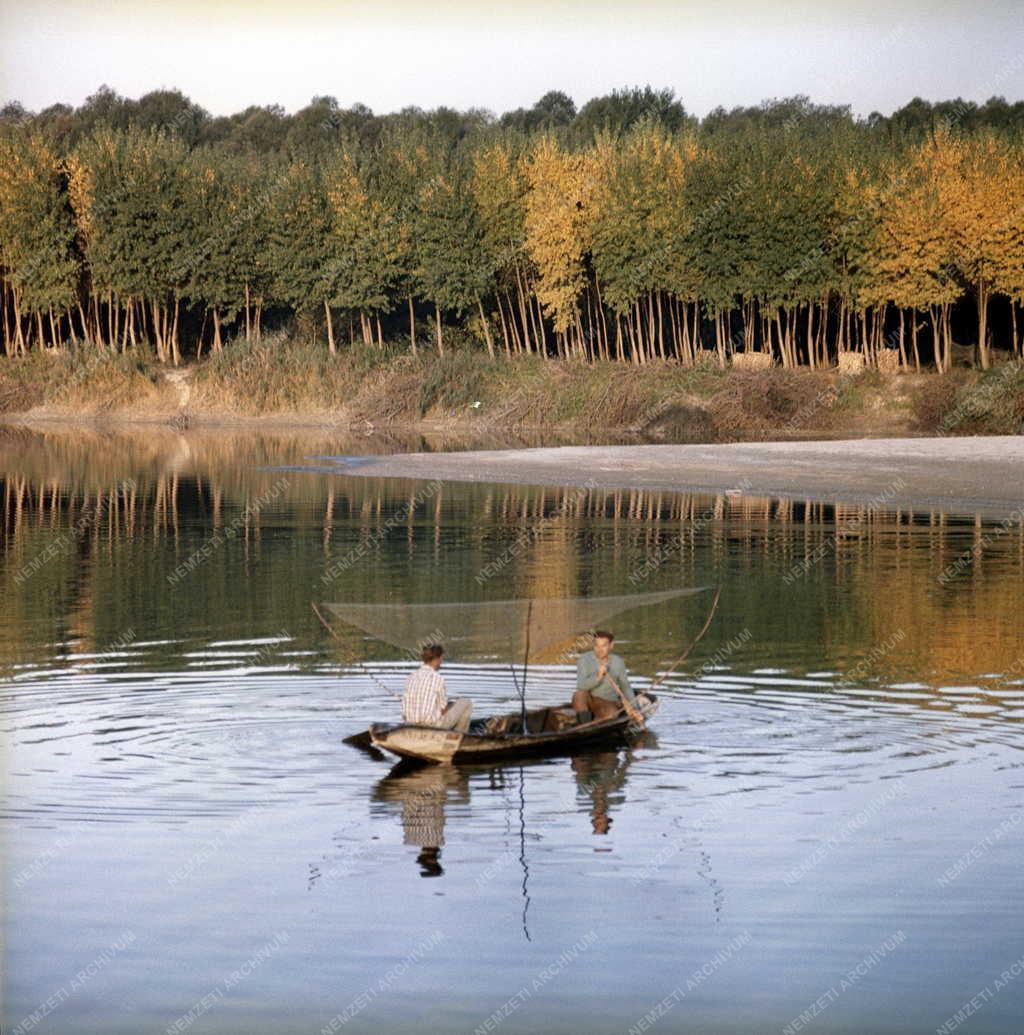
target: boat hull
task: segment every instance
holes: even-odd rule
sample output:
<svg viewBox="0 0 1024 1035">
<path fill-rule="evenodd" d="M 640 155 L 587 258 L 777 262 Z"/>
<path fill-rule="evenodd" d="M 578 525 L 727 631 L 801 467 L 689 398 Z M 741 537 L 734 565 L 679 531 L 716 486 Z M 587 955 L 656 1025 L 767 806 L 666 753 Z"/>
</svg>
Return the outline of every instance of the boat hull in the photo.
<svg viewBox="0 0 1024 1035">
<path fill-rule="evenodd" d="M 372 724 L 368 731 L 371 742 L 375 747 L 401 757 L 437 763 L 473 763 L 556 754 L 569 754 L 595 746 L 618 742 L 640 731 L 626 714 L 621 712 L 611 719 L 580 724 L 564 725 L 564 719 L 571 709 L 567 706 L 541 709 L 528 713 L 528 732 L 496 732 L 485 727 L 522 726 L 518 715 L 501 716 L 473 723 L 468 733 L 411 724 Z M 657 710 L 659 702 L 654 694 L 637 694 L 638 707 L 646 722 Z"/>
</svg>

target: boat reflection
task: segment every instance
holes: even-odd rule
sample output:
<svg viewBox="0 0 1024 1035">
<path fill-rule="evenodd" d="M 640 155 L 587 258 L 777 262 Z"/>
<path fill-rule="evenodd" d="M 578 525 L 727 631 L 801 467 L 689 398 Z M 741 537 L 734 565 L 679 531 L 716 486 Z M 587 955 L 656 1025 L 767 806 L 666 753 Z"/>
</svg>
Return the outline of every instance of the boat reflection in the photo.
<svg viewBox="0 0 1024 1035">
<path fill-rule="evenodd" d="M 552 760 L 539 760 L 514 766 L 477 765 L 469 766 L 436 765 L 407 760 L 398 763 L 374 786 L 371 801 L 383 804 L 390 811 L 397 805 L 403 832 L 403 843 L 420 848 L 415 860 L 422 878 L 443 877 L 442 850 L 445 844 L 446 808 L 450 803 L 467 804 L 470 799 L 470 783 L 472 775 L 486 773 L 487 789 L 504 794 L 510 791 L 518 812 L 518 860 L 522 873 L 522 926 L 525 937 L 530 940 L 528 917 L 530 903 L 527 843 L 540 835 L 527 833 L 528 800 L 527 769 L 551 775 Z M 567 760 L 574 779 L 567 798 L 563 798 L 560 811 L 581 813 L 581 797 L 590 801 L 586 807 L 594 835 L 607 835 L 612 824 L 612 810 L 624 805 L 626 777 L 638 748 L 657 749 L 657 740 L 651 730 L 631 737 L 627 745 L 619 749 L 577 754 Z"/>
</svg>

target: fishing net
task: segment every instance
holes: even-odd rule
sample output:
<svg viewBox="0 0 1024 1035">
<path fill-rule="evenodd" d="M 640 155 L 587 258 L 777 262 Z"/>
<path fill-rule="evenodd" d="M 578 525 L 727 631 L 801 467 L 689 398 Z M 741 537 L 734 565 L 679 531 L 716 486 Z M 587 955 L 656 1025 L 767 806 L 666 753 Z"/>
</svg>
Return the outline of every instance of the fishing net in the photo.
<svg viewBox="0 0 1024 1035">
<path fill-rule="evenodd" d="M 329 603 L 324 605 L 335 618 L 379 640 L 403 649 L 415 658 L 425 644 L 444 644 L 446 655 L 460 661 L 497 662 L 567 663 L 589 647 L 594 630 L 607 626 L 617 616 L 641 608 L 663 606 L 679 598 L 702 592 L 705 586 L 648 593 L 601 597 L 410 604 Z"/>
</svg>

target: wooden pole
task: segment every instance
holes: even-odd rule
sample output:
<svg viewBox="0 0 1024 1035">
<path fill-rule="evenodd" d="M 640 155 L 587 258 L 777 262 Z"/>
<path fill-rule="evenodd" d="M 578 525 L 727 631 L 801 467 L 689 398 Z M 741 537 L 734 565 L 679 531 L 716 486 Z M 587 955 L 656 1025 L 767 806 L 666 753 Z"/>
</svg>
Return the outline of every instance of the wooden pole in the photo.
<svg viewBox="0 0 1024 1035">
<path fill-rule="evenodd" d="M 523 670 L 523 676 L 521 690 L 521 712 L 523 733 L 527 733 L 526 706 L 526 688 L 528 669 L 528 660 L 529 656 L 532 610 L 533 601 L 531 597 L 528 603 L 525 633 L 525 644 Z"/>
<path fill-rule="evenodd" d="M 618 695 L 625 710 L 635 724 L 638 724 L 641 728 L 645 728 L 645 721 L 642 714 L 628 702 L 623 692 L 608 671 L 605 672 L 606 676 Z"/>
<path fill-rule="evenodd" d="M 710 625 L 721 595 L 721 585 L 717 589 L 712 605 L 704 625 L 700 632 L 686 650 L 666 672 L 655 680 L 651 685 L 652 688 L 658 685 L 674 672 L 682 662 L 689 654 L 705 633 Z"/>
</svg>

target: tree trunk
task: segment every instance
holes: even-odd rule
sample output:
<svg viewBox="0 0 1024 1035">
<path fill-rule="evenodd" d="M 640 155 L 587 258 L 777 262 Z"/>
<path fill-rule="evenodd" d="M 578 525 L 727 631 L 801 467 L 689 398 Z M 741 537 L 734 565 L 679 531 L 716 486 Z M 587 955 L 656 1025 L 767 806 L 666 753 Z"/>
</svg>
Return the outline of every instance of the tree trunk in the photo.
<svg viewBox="0 0 1024 1035">
<path fill-rule="evenodd" d="M 603 345 L 603 355 L 606 360 L 610 360 L 610 347 L 608 335 L 608 331 L 604 308 L 603 299 L 597 277 L 595 275 L 595 288 L 597 299 L 597 305 L 600 322 Z"/>
<path fill-rule="evenodd" d="M 777 331 L 780 353 L 784 369 L 790 367 L 790 360 L 784 336 L 781 315 L 781 307 L 776 309 L 775 320 Z"/>
<path fill-rule="evenodd" d="M 523 334 L 525 346 L 527 351 L 532 351 L 528 322 L 526 298 L 526 292 L 524 287 L 523 278 L 519 269 L 518 262 L 514 266 L 516 276 L 517 290 Z"/>
<path fill-rule="evenodd" d="M 952 354 L 951 349 L 952 343 L 950 321 L 951 303 L 943 303 L 942 321 L 944 342 L 945 364 L 945 370 L 948 372 L 951 368 L 951 358 Z"/>
<path fill-rule="evenodd" d="M 175 297 L 174 306 L 174 315 L 171 333 L 172 359 L 174 365 L 178 366 L 180 362 L 180 357 L 178 337 L 179 309 L 179 299 Z"/>
<path fill-rule="evenodd" d="M 694 342 L 690 327 L 689 316 L 689 303 L 685 301 L 681 305 L 680 309 L 682 328 L 683 342 L 687 355 L 689 365 L 693 365 L 696 360 L 696 355 Z"/>
<path fill-rule="evenodd" d="M 88 339 L 88 321 L 80 300 L 76 302 L 82 329 L 83 342 Z"/>
<path fill-rule="evenodd" d="M 978 353 L 983 371 L 990 368 L 990 359 L 987 336 L 987 319 L 989 295 L 991 289 L 984 279 L 979 279 L 977 287 L 978 327 Z"/>
<path fill-rule="evenodd" d="M 588 281 L 586 292 L 587 334 L 591 356 L 593 359 L 596 353 L 594 344 L 596 340 L 593 315 L 593 302 L 590 290 L 590 286 Z"/>
<path fill-rule="evenodd" d="M 509 328 L 516 353 L 521 354 L 524 350 L 521 338 L 515 317 L 515 307 L 507 287 L 505 293 L 509 316 Z"/>
<path fill-rule="evenodd" d="M 658 356 L 657 347 L 657 337 L 655 320 L 654 299 L 654 292 L 648 291 L 646 312 L 647 330 L 647 335 L 649 355 L 652 360 Z"/>
<path fill-rule="evenodd" d="M 245 285 L 245 334 L 247 342 L 251 340 L 252 333 L 251 332 L 250 307 L 250 286 L 247 279 Z"/>
<path fill-rule="evenodd" d="M 664 346 L 664 335 L 663 312 L 661 293 L 659 290 L 656 294 L 657 322 L 658 331 L 659 353 L 663 362 L 666 358 Z"/>
<path fill-rule="evenodd" d="M 543 357 L 547 357 L 546 338 L 542 333 L 543 323 L 543 314 L 539 312 L 539 301 L 537 304 L 538 313 L 535 315 L 534 306 L 534 297 L 530 287 L 528 278 L 524 278 L 526 284 L 528 297 L 527 300 L 527 306 L 534 340 L 537 344 L 537 348 L 541 353 Z M 540 325 L 538 328 L 538 315 Z"/>
<path fill-rule="evenodd" d="M 812 370 L 816 369 L 817 365 L 813 345 L 814 341 L 813 330 L 813 316 L 814 308 L 812 304 L 808 301 L 807 326 L 807 352 L 809 365 Z"/>
<path fill-rule="evenodd" d="M 333 326 L 332 316 L 330 306 L 327 300 L 324 300 L 324 306 L 328 338 L 329 355 L 336 355 L 336 349 Z M 217 316 L 215 311 L 215 326 L 218 326 Z M 219 340 L 219 332 L 215 339 L 215 345 Z"/>
<path fill-rule="evenodd" d="M 484 332 L 489 355 L 492 360 L 496 358 L 488 321 L 486 317 L 480 296 L 478 293 L 477 298 L 479 312 Z"/>
<path fill-rule="evenodd" d="M 98 295 L 93 291 L 90 297 L 90 313 L 91 331 L 89 335 L 98 347 L 105 347 L 101 330 L 98 305 Z"/>
<path fill-rule="evenodd" d="M 674 298 L 670 295 L 668 304 L 671 341 L 675 351 L 675 357 L 679 362 L 681 354 L 681 349 L 679 337 L 679 331 L 677 322 L 675 302 Z"/>
<path fill-rule="evenodd" d="M 415 357 L 417 354 L 415 321 L 414 302 L 413 297 L 410 293 L 408 297 L 408 304 L 410 327 L 410 334 L 411 352 Z"/>
<path fill-rule="evenodd" d="M 819 360 L 819 367 L 827 367 L 829 360 L 828 335 L 829 309 L 829 300 L 826 296 L 821 302 L 821 318 L 819 322 L 818 340 L 816 344 Z"/>
<path fill-rule="evenodd" d="M 505 314 L 500 295 L 496 293 L 495 298 L 498 308 L 499 320 L 501 328 L 506 355 L 507 359 L 511 359 L 512 352 Z"/>
<path fill-rule="evenodd" d="M 204 314 L 203 320 L 198 338 L 196 354 L 196 359 L 197 361 L 201 359 L 207 320 L 210 314 L 209 309 L 204 310 Z M 213 347 L 211 346 L 211 352 Z"/>
<path fill-rule="evenodd" d="M 634 366 L 638 366 L 642 365 L 642 359 L 638 343 L 635 332 L 632 309 L 627 313 L 626 320 L 626 325 L 631 355 L 631 360 Z"/>
<path fill-rule="evenodd" d="M 439 357 L 444 358 L 443 336 L 441 315 L 438 303 L 435 301 L 436 331 L 436 341 Z"/>
<path fill-rule="evenodd" d="M 646 365 L 647 357 L 643 333 L 643 325 L 639 302 L 636 302 L 632 313 L 634 330 L 634 335 L 636 339 L 636 349 L 639 365 Z"/>
<path fill-rule="evenodd" d="M 546 331 L 544 325 L 544 315 L 539 300 L 533 295 L 532 288 L 530 288 L 532 298 L 536 307 L 537 313 L 537 324 L 539 331 L 540 348 L 543 355 L 546 359 L 547 353 Z M 531 316 L 532 314 L 532 306 L 531 308 Z M 528 287 L 529 282 L 527 278 Z"/>
<path fill-rule="evenodd" d="M 158 360 L 161 362 L 165 362 L 165 355 L 164 342 L 162 332 L 160 306 L 155 299 L 151 301 L 154 330 L 154 334 Z"/>
<path fill-rule="evenodd" d="M 3 333 L 4 349 L 5 355 L 10 356 L 13 344 L 10 324 L 9 309 L 7 299 L 9 289 L 5 280 L 0 280 L 0 305 L 3 311 Z"/>
</svg>

